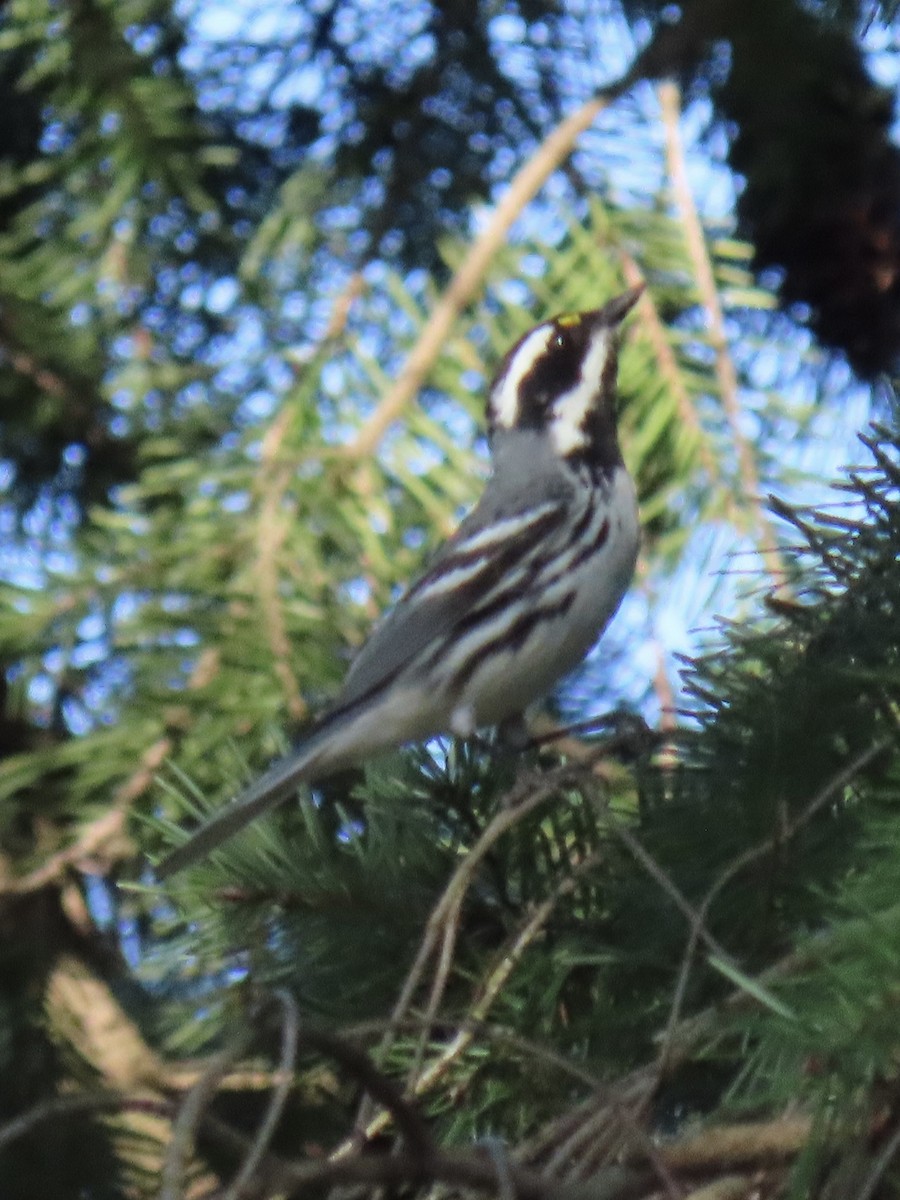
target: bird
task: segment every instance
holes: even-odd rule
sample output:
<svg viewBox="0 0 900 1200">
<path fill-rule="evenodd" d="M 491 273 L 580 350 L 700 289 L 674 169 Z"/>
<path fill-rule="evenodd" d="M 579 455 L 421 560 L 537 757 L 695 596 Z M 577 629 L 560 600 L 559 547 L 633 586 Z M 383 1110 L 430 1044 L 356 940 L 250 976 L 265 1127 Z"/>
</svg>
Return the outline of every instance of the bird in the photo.
<svg viewBox="0 0 900 1200">
<path fill-rule="evenodd" d="M 352 664 L 340 694 L 293 753 L 277 763 L 161 860 L 155 871 L 160 881 L 206 856 L 258 816 L 295 795 L 299 787 L 362 762 L 381 751 L 443 734 L 465 737 L 516 718 L 581 663 L 616 611 L 633 576 L 640 538 L 636 489 L 623 461 L 617 433 L 617 379 L 619 327 L 644 290 L 637 285 L 592 310 L 555 316 L 531 328 L 505 353 L 488 392 L 487 415 L 491 472 L 480 500 L 416 580 L 377 624 Z"/>
</svg>

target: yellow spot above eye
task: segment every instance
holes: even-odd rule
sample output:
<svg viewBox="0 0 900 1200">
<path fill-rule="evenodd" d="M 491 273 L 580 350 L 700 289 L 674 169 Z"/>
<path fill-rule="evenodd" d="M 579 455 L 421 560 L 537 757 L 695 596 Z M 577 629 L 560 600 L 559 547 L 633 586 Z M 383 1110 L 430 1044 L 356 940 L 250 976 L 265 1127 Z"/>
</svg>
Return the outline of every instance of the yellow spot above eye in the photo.
<svg viewBox="0 0 900 1200">
<path fill-rule="evenodd" d="M 563 328 L 567 328 L 579 325 L 582 319 L 581 314 L 565 314 L 557 317 L 557 324 Z"/>
</svg>

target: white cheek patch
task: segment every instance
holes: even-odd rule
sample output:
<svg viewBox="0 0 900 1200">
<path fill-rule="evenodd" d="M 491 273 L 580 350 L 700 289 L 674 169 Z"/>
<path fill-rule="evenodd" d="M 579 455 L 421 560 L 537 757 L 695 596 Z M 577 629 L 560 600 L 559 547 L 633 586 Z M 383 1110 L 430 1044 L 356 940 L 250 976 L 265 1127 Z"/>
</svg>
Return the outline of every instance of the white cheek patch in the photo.
<svg viewBox="0 0 900 1200">
<path fill-rule="evenodd" d="M 560 455 L 565 456 L 585 446 L 588 440 L 585 425 L 586 418 L 596 399 L 603 371 L 609 355 L 613 350 L 613 332 L 607 329 L 600 329 L 594 336 L 589 350 L 584 360 L 578 383 L 554 402 L 550 429 L 555 449 Z"/>
<path fill-rule="evenodd" d="M 494 425 L 503 428 L 512 428 L 516 425 L 519 415 L 519 391 L 522 381 L 532 368 L 537 360 L 546 352 L 553 329 L 553 325 L 547 324 L 534 329 L 525 339 L 515 352 L 497 386 L 491 394 L 490 407 Z"/>
</svg>

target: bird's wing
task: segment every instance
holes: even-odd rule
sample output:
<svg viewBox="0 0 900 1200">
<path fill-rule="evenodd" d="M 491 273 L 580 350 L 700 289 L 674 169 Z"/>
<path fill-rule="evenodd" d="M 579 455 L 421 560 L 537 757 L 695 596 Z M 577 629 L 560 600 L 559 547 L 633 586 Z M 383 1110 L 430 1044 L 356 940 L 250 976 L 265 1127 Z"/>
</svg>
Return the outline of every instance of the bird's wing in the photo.
<svg viewBox="0 0 900 1200">
<path fill-rule="evenodd" d="M 440 644 L 473 609 L 491 604 L 499 595 L 522 585 L 541 550 L 565 522 L 568 507 L 562 497 L 497 506 L 489 489 L 481 503 L 444 546 L 427 569 L 377 625 L 351 667 L 333 710 L 336 714 L 379 692 L 403 674 L 429 646 Z"/>
<path fill-rule="evenodd" d="M 529 505 L 509 498 L 500 506 L 489 488 L 481 503 L 437 555 L 430 567 L 377 626 L 352 668 L 336 704 L 323 717 L 297 752 L 279 761 L 232 802 L 212 815 L 192 836 L 157 865 L 156 874 L 161 881 L 203 857 L 256 818 L 293 794 L 301 782 L 315 777 L 322 751 L 328 759 L 335 735 L 351 726 L 355 715 L 370 699 L 375 700 L 429 647 L 440 645 L 465 617 L 519 589 L 532 571 L 545 561 L 546 543 L 565 522 L 567 507 L 562 496 Z"/>
<path fill-rule="evenodd" d="M 156 866 L 157 877 L 162 880 L 201 858 L 264 812 L 274 807 L 294 793 L 301 782 L 315 778 L 322 759 L 331 761 L 335 737 L 353 726 L 354 717 L 414 665 L 423 652 L 449 638 L 462 620 L 518 591 L 533 572 L 539 569 L 557 532 L 565 525 L 572 493 L 549 485 L 536 489 L 525 473 L 516 488 L 505 487 L 502 493 L 490 482 L 480 502 L 424 572 L 376 628 L 356 659 L 335 705 L 326 712 L 296 752 L 280 761 L 229 804 L 217 812 L 186 841 Z M 543 499 L 533 499 L 534 489 Z"/>
</svg>

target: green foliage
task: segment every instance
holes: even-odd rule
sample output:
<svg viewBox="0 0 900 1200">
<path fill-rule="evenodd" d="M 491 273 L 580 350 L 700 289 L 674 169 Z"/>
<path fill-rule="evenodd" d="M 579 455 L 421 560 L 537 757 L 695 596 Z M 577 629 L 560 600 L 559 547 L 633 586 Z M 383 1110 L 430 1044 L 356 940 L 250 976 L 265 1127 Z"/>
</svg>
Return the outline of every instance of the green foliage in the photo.
<svg viewBox="0 0 900 1200">
<path fill-rule="evenodd" d="M 467 885 L 446 982 L 426 1050 L 426 1068 L 446 1055 L 456 1030 L 485 1020 L 521 1041 L 494 1045 L 487 1030 L 449 1064 L 447 1078 L 427 1099 L 433 1118 L 451 1140 L 500 1132 L 514 1140 L 532 1134 L 571 1096 L 572 1080 L 532 1054 L 543 1046 L 607 1079 L 654 1053 L 654 1039 L 668 1018 L 672 984 L 683 963 L 689 928 L 671 899 L 673 887 L 703 916 L 718 949 L 695 967 L 683 1003 L 695 1009 L 737 988 L 746 998 L 707 1027 L 699 1057 L 714 1063 L 725 1106 L 772 1107 L 808 1099 L 824 1131 L 797 1166 L 798 1180 L 845 1142 L 853 1146 L 895 1073 L 897 803 L 900 762 L 897 604 L 900 591 L 900 442 L 886 430 L 868 442 L 878 465 L 854 479 L 852 516 L 781 510 L 804 537 L 796 596 L 763 625 L 726 626 L 719 651 L 694 663 L 689 684 L 699 704 L 677 760 L 643 761 L 635 772 L 608 765 L 603 778 L 545 762 L 537 775 L 477 747 L 435 757 L 420 753 L 368 771 L 351 790 L 338 781 L 321 799 L 271 818 L 173 886 L 172 897 L 189 922 L 162 958 L 220 963 L 227 952 L 255 982 L 289 987 L 314 1019 L 344 1023 L 386 1017 L 448 878 L 494 825 L 499 804 L 546 787 L 546 798 L 495 838 Z M 415 1021 L 389 1057 L 391 1070 L 409 1070 L 419 1054 Z M 671 1078 L 667 1103 L 696 1107 L 699 1093 L 687 1073 Z M 621 830 L 635 835 L 657 866 L 649 877 Z M 549 903 L 535 936 L 524 934 L 536 912 Z M 497 973 L 511 964 L 501 989 L 490 993 Z M 448 1099 L 461 1091 L 467 1100 L 460 1111 Z"/>
<path fill-rule="evenodd" d="M 603 1094 L 655 1135 L 690 1114 L 713 1120 L 802 1104 L 820 1130 L 797 1169 L 794 1190 L 813 1189 L 838 1158 L 872 1166 L 866 1136 L 894 1100 L 896 941 L 900 505 L 895 433 L 872 434 L 874 465 L 849 480 L 843 506 L 827 513 L 777 503 L 778 535 L 757 494 L 819 483 L 821 443 L 846 399 L 841 376 L 820 373 L 816 423 L 805 350 L 750 271 L 754 250 L 722 223 L 702 231 L 729 342 L 710 331 L 709 294 L 683 216 L 659 182 L 658 123 L 641 100 L 612 108 L 571 169 L 525 212 L 435 358 L 420 395 L 373 445 L 371 419 L 423 332 L 444 280 L 470 253 L 468 198 L 509 177 L 508 141 L 526 146 L 578 100 L 558 57 L 577 24 L 571 11 L 518 6 L 530 40 L 515 44 L 482 5 L 476 22 L 421 6 L 435 38 L 411 64 L 343 55 L 351 97 L 326 154 L 320 115 L 241 93 L 226 37 L 203 60 L 165 3 L 12 1 L 0 14 L 0 104 L 17 118 L 0 132 L 0 385 L 8 542 L 0 600 L 0 656 L 10 668 L 0 716 L 0 1047 L 0 1129 L 36 1105 L 109 1089 L 153 1099 L 156 1110 L 66 1115 L 64 1136 L 46 1122 L 0 1151 L 0 1193 L 27 1197 L 154 1197 L 182 1097 L 239 1028 L 253 1035 L 209 1111 L 241 1131 L 261 1120 L 294 998 L 301 1030 L 324 1025 L 367 1047 L 390 1078 L 407 1080 L 442 1143 L 501 1133 L 537 1164 L 564 1157 L 550 1135 L 559 1121 L 585 1150 L 584 1173 L 619 1152 L 577 1117 Z M 371 624 L 478 494 L 487 465 L 482 426 L 486 381 L 512 340 L 547 313 L 594 307 L 636 274 L 648 281 L 647 299 L 628 323 L 620 366 L 622 446 L 640 491 L 644 538 L 640 573 L 619 625 L 558 704 L 578 716 L 629 700 L 655 721 L 663 705 L 680 704 L 679 727 L 636 748 L 613 727 L 585 740 L 592 767 L 551 746 L 518 758 L 493 745 L 441 743 L 406 751 L 302 795 L 161 892 L 146 863 L 287 748 L 330 697 Z M 360 1077 L 305 1045 L 273 1148 L 312 1160 L 347 1135 L 359 1102 Z M 675 608 L 685 625 L 729 613 L 685 667 L 688 696 L 669 696 Z M 187 1172 L 226 1179 L 237 1156 L 202 1127 Z M 541 59 L 526 88 L 497 66 L 503 47 Z M 310 14 L 324 55 L 353 4 Z M 613 158 L 627 142 L 641 182 L 613 189 Z M 61 965 L 73 960 L 80 993 L 60 992 Z M 753 598 L 777 578 L 787 580 L 763 613 Z M 656 1101 L 630 1085 L 663 1073 Z M 51 1176 L 48 1129 L 65 1162 Z M 440 173 L 466 144 L 448 189 Z M 722 566 L 730 554 L 743 570 L 737 586 Z"/>
</svg>

